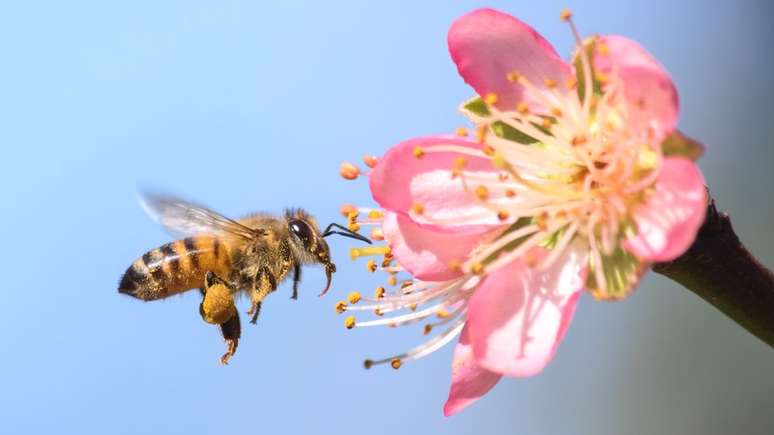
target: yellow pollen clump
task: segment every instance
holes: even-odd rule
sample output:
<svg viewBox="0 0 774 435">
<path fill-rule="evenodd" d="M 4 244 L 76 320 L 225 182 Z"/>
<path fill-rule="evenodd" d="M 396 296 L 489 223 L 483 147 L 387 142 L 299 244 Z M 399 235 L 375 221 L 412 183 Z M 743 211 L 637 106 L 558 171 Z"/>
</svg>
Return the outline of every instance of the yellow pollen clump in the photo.
<svg viewBox="0 0 774 435">
<path fill-rule="evenodd" d="M 475 188 L 475 194 L 478 199 L 482 201 L 484 201 L 488 198 L 489 194 L 488 190 L 485 186 L 481 185 L 480 185 Z"/>
<path fill-rule="evenodd" d="M 499 99 L 497 94 L 490 92 L 491 93 L 487 93 L 484 97 L 484 100 L 487 104 L 492 105 L 498 104 L 497 103 Z"/>
<path fill-rule="evenodd" d="M 507 80 L 512 83 L 518 82 L 520 75 L 517 71 L 512 71 L 506 74 L 506 76 Z"/>
<path fill-rule="evenodd" d="M 353 180 L 357 178 L 360 174 L 360 169 L 353 164 L 348 162 L 345 162 L 340 165 L 340 170 L 339 172 L 341 177 L 348 180 Z"/>
<path fill-rule="evenodd" d="M 393 286 L 395 286 L 397 283 L 397 279 L 395 275 L 394 274 L 390 274 L 390 275 L 388 278 L 388 285 Z"/>
<path fill-rule="evenodd" d="M 433 328 L 431 324 L 426 324 L 423 329 L 423 333 L 424 335 L 428 335 L 431 333 L 432 329 Z"/>
<path fill-rule="evenodd" d="M 561 117 L 562 115 L 562 110 L 557 107 L 552 107 L 551 110 L 551 114 L 556 117 Z"/>
<path fill-rule="evenodd" d="M 375 272 L 377 268 L 377 265 L 375 260 L 373 259 L 369 259 L 366 265 L 367 270 L 370 272 Z"/>
<path fill-rule="evenodd" d="M 384 213 L 382 211 L 378 210 L 370 210 L 367 215 L 369 219 L 379 219 L 384 217 Z"/>
<path fill-rule="evenodd" d="M 411 211 L 418 215 L 422 215 L 424 213 L 425 209 L 424 205 L 420 203 L 414 203 L 411 207 Z"/>
<path fill-rule="evenodd" d="M 385 293 L 385 288 L 380 286 L 375 289 L 374 296 L 376 299 L 380 299 L 384 297 Z"/>
<path fill-rule="evenodd" d="M 353 316 L 349 316 L 345 319 L 344 324 L 346 328 L 346 329 L 350 329 L 354 328 L 356 321 L 355 317 Z"/>
<path fill-rule="evenodd" d="M 351 304 L 355 304 L 359 302 L 361 300 L 361 296 L 359 292 L 355 291 L 348 293 L 348 300 Z"/>
<path fill-rule="evenodd" d="M 506 211 L 499 211 L 497 214 L 498 219 L 501 221 L 506 221 L 509 217 L 509 213 Z"/>
<path fill-rule="evenodd" d="M 506 197 L 512 198 L 516 196 L 516 191 L 512 189 L 508 189 L 505 191 Z"/>
<path fill-rule="evenodd" d="M 525 115 L 529 114 L 530 110 L 528 104 L 525 102 L 521 102 L 517 104 L 516 109 L 520 114 Z"/>
<path fill-rule="evenodd" d="M 571 19 L 573 14 L 572 15 L 572 11 L 569 9 L 565 9 L 561 12 L 560 17 L 560 19 L 563 21 L 567 21 Z"/>
<path fill-rule="evenodd" d="M 436 312 L 436 316 L 440 319 L 445 319 L 449 317 L 450 317 L 450 313 L 446 310 L 444 309 L 440 309 Z"/>
<path fill-rule="evenodd" d="M 413 156 L 417 158 L 421 158 L 423 157 L 425 153 L 423 149 L 420 147 L 418 146 L 414 148 L 412 152 Z"/>
<path fill-rule="evenodd" d="M 343 204 L 340 208 L 340 214 L 345 217 L 347 217 L 352 213 L 357 213 L 357 209 L 354 205 L 350 204 Z"/>
<path fill-rule="evenodd" d="M 557 81 L 553 79 L 547 78 L 543 80 L 545 84 L 549 89 L 553 89 L 556 88 L 557 84 Z"/>
<path fill-rule="evenodd" d="M 465 137 L 468 135 L 468 131 L 466 128 L 462 127 L 459 127 L 455 129 L 455 135 L 461 137 Z"/>
<path fill-rule="evenodd" d="M 402 363 L 401 359 L 397 358 L 393 358 L 390 363 L 392 368 L 396 370 L 400 368 L 402 364 Z"/>
<path fill-rule="evenodd" d="M 476 139 L 477 143 L 482 144 L 484 143 L 488 132 L 487 126 L 483 125 L 479 125 L 476 129 Z"/>
<path fill-rule="evenodd" d="M 337 314 L 341 314 L 346 311 L 347 306 L 346 302 L 342 301 L 338 301 L 335 305 L 335 309 L 337 313 Z"/>
<path fill-rule="evenodd" d="M 372 229 L 370 233 L 370 239 L 380 241 L 384 240 L 384 234 L 382 229 L 380 228 L 375 228 L 377 227 L 373 228 Z"/>
<path fill-rule="evenodd" d="M 378 159 L 374 156 L 367 154 L 363 156 L 363 160 L 364 164 L 370 168 L 373 168 L 376 164 Z"/>
<path fill-rule="evenodd" d="M 484 270 L 484 265 L 481 263 L 474 263 L 471 267 L 471 272 L 474 274 L 479 275 L 483 274 Z"/>
<path fill-rule="evenodd" d="M 356 222 L 350 222 L 348 226 L 348 229 L 353 232 L 358 232 L 360 229 L 360 224 Z"/>
<path fill-rule="evenodd" d="M 363 364 L 365 369 L 370 369 L 373 365 L 374 364 L 373 360 L 367 359 L 363 361 Z"/>
</svg>

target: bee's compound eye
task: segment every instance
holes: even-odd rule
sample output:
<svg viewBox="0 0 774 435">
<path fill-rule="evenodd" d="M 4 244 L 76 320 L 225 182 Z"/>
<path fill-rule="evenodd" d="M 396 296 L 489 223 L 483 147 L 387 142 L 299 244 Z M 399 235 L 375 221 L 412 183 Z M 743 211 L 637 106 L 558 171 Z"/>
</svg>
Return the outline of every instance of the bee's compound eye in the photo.
<svg viewBox="0 0 774 435">
<path fill-rule="evenodd" d="M 296 219 L 289 221 L 289 227 L 290 231 L 294 234 L 307 246 L 312 239 L 312 231 L 308 225 L 308 224 L 301 220 Z"/>
</svg>

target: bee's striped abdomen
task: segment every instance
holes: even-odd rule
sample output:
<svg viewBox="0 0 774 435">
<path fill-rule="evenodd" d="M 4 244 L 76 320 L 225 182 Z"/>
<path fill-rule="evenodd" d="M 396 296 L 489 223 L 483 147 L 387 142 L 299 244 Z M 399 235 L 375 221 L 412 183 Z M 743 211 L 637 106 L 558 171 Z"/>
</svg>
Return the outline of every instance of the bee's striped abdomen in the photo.
<svg viewBox="0 0 774 435">
<path fill-rule="evenodd" d="M 210 270 L 224 279 L 228 279 L 231 268 L 231 261 L 228 246 L 215 236 L 202 235 L 187 238 L 163 245 L 146 253 L 135 261 L 126 271 L 119 285 L 119 292 L 127 294 L 143 300 L 154 300 L 167 297 L 189 289 L 203 287 L 205 273 Z"/>
</svg>

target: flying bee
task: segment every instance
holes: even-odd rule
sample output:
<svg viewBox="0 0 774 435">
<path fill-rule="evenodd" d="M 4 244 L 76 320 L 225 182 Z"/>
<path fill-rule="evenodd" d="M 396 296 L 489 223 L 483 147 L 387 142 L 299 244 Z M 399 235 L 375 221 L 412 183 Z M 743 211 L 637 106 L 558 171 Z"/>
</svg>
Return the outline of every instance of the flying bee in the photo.
<svg viewBox="0 0 774 435">
<path fill-rule="evenodd" d="M 324 238 L 332 234 L 338 234 L 372 243 L 369 239 L 335 223 L 320 231 L 314 218 L 302 209 L 287 209 L 282 217 L 259 213 L 237 220 L 233 220 L 202 206 L 171 197 L 144 195 L 142 204 L 148 213 L 173 234 L 181 234 L 183 238 L 149 251 L 135 261 L 126 271 L 120 281 L 118 291 L 145 301 L 162 299 L 199 287 L 203 299 L 198 309 L 204 322 L 219 325 L 227 350 L 220 360 L 225 365 L 234 354 L 241 334 L 240 319 L 234 301 L 234 295 L 239 292 L 248 293 L 251 303 L 248 313 L 252 323 L 256 323 L 264 298 L 293 272 L 292 299 L 297 299 L 302 265 L 320 264 L 324 267 L 327 281 L 320 297 L 328 291 L 336 268 L 331 259 L 329 247 Z"/>
</svg>

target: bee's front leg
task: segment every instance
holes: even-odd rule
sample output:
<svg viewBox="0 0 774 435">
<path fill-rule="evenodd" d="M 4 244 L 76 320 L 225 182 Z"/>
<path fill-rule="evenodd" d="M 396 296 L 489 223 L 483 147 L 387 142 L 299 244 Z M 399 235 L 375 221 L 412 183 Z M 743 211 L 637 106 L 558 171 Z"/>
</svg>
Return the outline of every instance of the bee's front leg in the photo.
<svg viewBox="0 0 774 435">
<path fill-rule="evenodd" d="M 222 356 L 220 360 L 222 364 L 227 364 L 228 360 L 233 356 L 236 350 L 241 332 L 240 320 L 233 297 L 233 290 L 229 284 L 212 272 L 208 271 L 205 276 L 205 284 L 202 290 L 203 296 L 203 300 L 199 308 L 200 314 L 205 322 L 219 325 L 227 347 L 227 352 Z"/>
<path fill-rule="evenodd" d="M 255 324 L 257 323 L 257 319 L 260 312 L 262 301 L 268 294 L 276 290 L 277 286 L 277 280 L 268 268 L 262 267 L 256 275 L 253 289 L 251 293 L 251 300 L 252 302 L 250 310 L 246 313 L 251 317 L 250 323 Z"/>
</svg>

